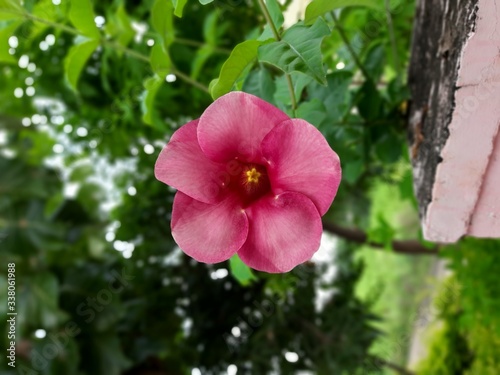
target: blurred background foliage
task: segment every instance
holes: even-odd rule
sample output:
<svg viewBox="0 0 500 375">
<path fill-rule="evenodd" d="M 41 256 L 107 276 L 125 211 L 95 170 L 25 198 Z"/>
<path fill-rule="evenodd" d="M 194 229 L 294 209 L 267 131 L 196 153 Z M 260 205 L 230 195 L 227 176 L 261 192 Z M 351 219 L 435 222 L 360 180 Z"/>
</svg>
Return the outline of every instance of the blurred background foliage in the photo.
<svg viewBox="0 0 500 375">
<path fill-rule="evenodd" d="M 406 374 L 408 353 L 423 300 L 434 299 L 437 313 L 423 312 L 439 322 L 432 326 L 427 355 L 416 368 L 417 374 L 498 374 L 500 368 L 499 241 L 468 240 L 438 253 L 434 245 L 421 242 L 406 139 L 406 110 L 409 98 L 405 74 L 409 58 L 414 1 L 350 1 L 313 1 L 304 19 L 284 32 L 282 13 L 292 1 L 267 1 L 270 17 L 283 43 L 270 48 L 276 42 L 256 0 L 159 0 L 153 1 L 89 0 L 0 0 L 0 257 L 4 276 L 7 263 L 16 262 L 17 369 L 11 369 L 5 356 L 0 357 L 0 374 L 95 375 L 142 374 Z M 248 91 L 317 126 L 341 157 L 344 177 L 337 198 L 324 220 L 326 232 L 319 257 L 282 276 L 251 272 L 235 260 L 210 266 L 193 262 L 177 248 L 168 229 L 174 191 L 154 179 L 153 168 L 158 153 L 178 127 L 201 114 L 214 98 L 234 89 Z M 282 62 L 275 52 L 279 46 L 286 54 L 309 43 L 314 47 L 303 64 L 294 63 L 296 56 Z M 443 283 L 431 276 L 436 263 L 445 260 L 452 273 Z M 395 246 L 393 241 L 419 241 L 423 250 L 417 255 Z M 6 320 L 0 324 L 2 345 L 8 347 Z M 6 316 L 6 294 L 0 296 L 0 312 Z M 285 72 L 290 74 L 295 95 L 290 95 Z M 6 277 L 0 278 L 0 290 L 7 290 Z M 443 292 L 431 292 L 438 283 Z"/>
</svg>

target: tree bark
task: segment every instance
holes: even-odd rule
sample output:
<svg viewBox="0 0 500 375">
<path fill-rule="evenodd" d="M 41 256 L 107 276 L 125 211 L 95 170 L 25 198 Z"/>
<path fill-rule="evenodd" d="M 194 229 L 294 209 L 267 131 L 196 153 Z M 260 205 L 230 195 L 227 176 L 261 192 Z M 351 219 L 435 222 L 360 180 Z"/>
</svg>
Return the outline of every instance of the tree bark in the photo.
<svg viewBox="0 0 500 375">
<path fill-rule="evenodd" d="M 470 33 L 474 31 L 475 26 L 478 0 L 417 0 L 409 74 L 409 85 L 412 99 L 409 110 L 409 127 L 410 155 L 413 165 L 414 187 L 419 206 L 420 218 L 424 219 L 428 206 L 431 201 L 437 166 L 441 161 L 441 152 L 449 135 L 448 127 L 450 123 L 455 105 L 455 94 L 461 53 Z"/>
</svg>

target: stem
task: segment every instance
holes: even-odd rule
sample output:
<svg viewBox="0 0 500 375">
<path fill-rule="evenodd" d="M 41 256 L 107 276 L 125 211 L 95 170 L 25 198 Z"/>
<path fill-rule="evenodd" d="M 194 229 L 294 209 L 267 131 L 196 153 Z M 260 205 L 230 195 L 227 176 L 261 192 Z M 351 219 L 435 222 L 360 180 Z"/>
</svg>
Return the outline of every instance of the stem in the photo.
<svg viewBox="0 0 500 375">
<path fill-rule="evenodd" d="M 369 75 L 353 48 L 344 31 L 344 30 L 340 24 L 338 19 L 334 12 L 331 12 L 331 13 L 334 23 L 335 28 L 337 29 L 341 38 L 352 57 L 356 65 L 360 70 L 365 77 L 367 79 L 371 79 Z"/>
<path fill-rule="evenodd" d="M 210 93 L 208 87 L 195 80 L 194 80 L 190 77 L 177 69 L 173 67 L 171 69 L 172 74 L 174 74 L 184 81 L 185 82 L 209 94 Z"/>
<path fill-rule="evenodd" d="M 55 22 L 41 18 L 38 17 L 28 13 L 24 13 L 23 16 L 29 20 L 45 24 L 52 27 L 56 28 L 74 35 L 82 35 L 77 30 L 73 28 L 66 25 Z"/>
<path fill-rule="evenodd" d="M 285 76 L 287 81 L 288 88 L 290 93 L 291 100 L 292 110 L 293 117 L 296 117 L 297 102 L 294 90 L 292 79 L 290 75 L 286 73 L 285 72 Z"/>
<path fill-rule="evenodd" d="M 390 10 L 390 5 L 389 0 L 385 0 L 385 9 L 388 26 L 388 29 L 391 42 L 392 53 L 393 57 L 394 67 L 396 71 L 397 79 L 399 82 L 401 79 L 401 69 L 397 52 L 397 47 L 392 17 Z"/>
<path fill-rule="evenodd" d="M 332 222 L 323 221 L 323 226 L 326 231 L 337 236 L 349 241 L 361 244 L 365 244 L 375 248 L 380 249 L 386 247 L 382 244 L 373 242 L 368 240 L 368 235 L 359 229 L 347 228 L 340 226 Z M 395 253 L 410 255 L 435 255 L 439 252 L 439 247 L 436 247 L 429 249 L 425 247 L 417 240 L 394 240 L 392 243 L 392 247 Z"/>
<path fill-rule="evenodd" d="M 276 27 L 273 22 L 270 14 L 268 10 L 266 5 L 263 0 L 258 0 L 259 5 L 265 18 L 267 23 L 270 27 L 274 36 L 277 41 L 281 41 L 280 35 Z M 290 93 L 293 117 L 296 117 L 297 101 L 294 90 L 292 79 L 289 73 L 285 73 L 285 77 L 287 82 L 288 89 Z"/>
<path fill-rule="evenodd" d="M 122 51 L 124 53 L 129 56 L 145 62 L 150 63 L 149 57 L 140 53 L 136 51 L 123 46 L 113 41 L 107 40 L 103 38 L 100 38 L 100 43 L 113 49 Z M 29 20 L 45 24 L 51 27 L 53 27 L 74 35 L 81 35 L 81 33 L 76 29 L 66 25 L 54 22 L 41 18 L 32 15 L 28 13 L 23 13 L 24 17 Z M 209 91 L 207 87 L 199 82 L 192 79 L 192 78 L 176 69 L 177 68 L 172 67 L 171 72 L 177 76 L 182 80 L 187 83 L 199 89 L 204 92 L 209 93 Z"/>
<path fill-rule="evenodd" d="M 258 0 L 259 5 L 263 13 L 267 23 L 268 23 L 271 29 L 276 40 L 280 42 L 281 38 L 277 29 L 273 22 L 269 12 L 263 0 Z"/>
<path fill-rule="evenodd" d="M 113 49 L 115 49 L 121 51 L 125 54 L 129 56 L 148 63 L 150 62 L 150 60 L 147 56 L 140 53 L 136 51 L 123 46 L 115 42 L 103 39 L 101 39 L 101 44 L 105 45 Z"/>
</svg>

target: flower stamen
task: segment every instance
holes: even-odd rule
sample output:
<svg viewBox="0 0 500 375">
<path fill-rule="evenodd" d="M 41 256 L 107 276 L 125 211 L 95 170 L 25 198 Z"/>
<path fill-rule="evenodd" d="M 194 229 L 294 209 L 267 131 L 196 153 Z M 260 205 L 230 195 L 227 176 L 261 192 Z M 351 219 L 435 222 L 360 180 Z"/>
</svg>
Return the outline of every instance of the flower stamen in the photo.
<svg viewBox="0 0 500 375">
<path fill-rule="evenodd" d="M 261 173 L 254 167 L 247 171 L 246 170 L 247 183 L 258 183 L 261 176 Z"/>
</svg>

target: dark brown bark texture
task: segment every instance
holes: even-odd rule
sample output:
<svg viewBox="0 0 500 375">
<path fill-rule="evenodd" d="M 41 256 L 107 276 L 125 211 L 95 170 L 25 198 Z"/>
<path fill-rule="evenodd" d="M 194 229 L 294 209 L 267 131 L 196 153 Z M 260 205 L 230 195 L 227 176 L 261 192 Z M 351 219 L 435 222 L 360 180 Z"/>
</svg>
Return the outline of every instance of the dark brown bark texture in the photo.
<svg viewBox="0 0 500 375">
<path fill-rule="evenodd" d="M 449 135 L 448 129 L 455 104 L 454 100 L 461 53 L 469 35 L 474 31 L 475 26 L 478 0 L 417 0 L 409 73 L 409 83 L 412 99 L 409 110 L 409 130 L 410 152 L 413 168 L 415 194 L 419 203 L 419 211 L 421 218 L 425 217 L 427 206 L 431 201 L 436 169 L 441 160 L 441 151 Z"/>
</svg>

